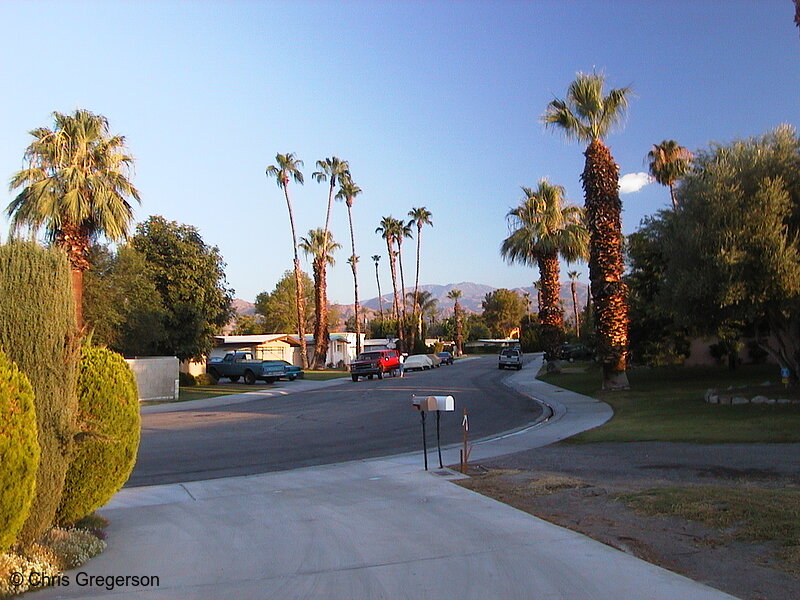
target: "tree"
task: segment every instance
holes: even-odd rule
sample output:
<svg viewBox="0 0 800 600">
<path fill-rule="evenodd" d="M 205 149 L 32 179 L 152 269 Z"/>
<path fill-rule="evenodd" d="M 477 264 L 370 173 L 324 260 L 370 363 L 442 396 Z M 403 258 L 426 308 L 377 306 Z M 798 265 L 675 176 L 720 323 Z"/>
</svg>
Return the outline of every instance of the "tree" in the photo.
<svg viewBox="0 0 800 600">
<path fill-rule="evenodd" d="M 657 182 L 669 187 L 673 209 L 677 211 L 678 207 L 674 191 L 674 184 L 687 173 L 690 164 L 693 156 L 690 151 L 673 140 L 664 140 L 660 144 L 654 145 L 648 153 L 647 158 L 649 165 L 649 171 Z"/>
<path fill-rule="evenodd" d="M 382 321 L 384 317 L 383 313 L 382 296 L 380 287 L 380 283 L 378 267 L 381 256 L 379 255 L 372 255 L 372 259 L 375 265 L 376 278 L 378 294 L 379 305 L 380 317 Z"/>
<path fill-rule="evenodd" d="M 421 243 L 422 229 L 425 224 L 433 226 L 431 218 L 433 214 L 424 207 L 418 207 L 411 210 L 408 214 L 411 218 L 407 225 L 416 224 L 417 230 L 416 268 L 414 293 L 412 298 L 413 302 L 414 314 L 416 315 L 422 312 L 420 309 L 420 303 L 418 299 L 420 264 Z"/>
<path fill-rule="evenodd" d="M 195 227 L 167 220 L 160 216 L 152 216 L 137 226 L 136 234 L 132 239 L 132 247 L 143 256 L 148 266 L 165 311 L 164 328 L 164 337 L 158 344 L 158 353 L 178 356 L 179 360 L 198 359 L 210 351 L 214 336 L 230 319 L 233 313 L 231 303 L 233 290 L 227 288 L 224 270 L 225 264 L 217 247 L 208 247 Z"/>
<path fill-rule="evenodd" d="M 114 254 L 105 246 L 95 245 L 90 249 L 89 258 L 91 266 L 84 277 L 84 314 L 87 327 L 91 330 L 93 343 L 104 346 L 127 357 L 157 355 L 165 340 L 165 326 L 167 315 L 161 296 L 157 289 L 151 267 L 143 255 L 130 244 L 120 246 Z"/>
<path fill-rule="evenodd" d="M 522 187 L 525 197 L 520 205 L 507 214 L 511 233 L 501 244 L 501 255 L 509 262 L 530 265 L 538 265 L 542 292 L 539 307 L 539 318 L 542 326 L 541 335 L 550 363 L 554 363 L 564 339 L 563 311 L 560 302 L 560 273 L 559 256 L 570 262 L 586 257 L 587 251 L 588 235 L 583 219 L 583 211 L 578 207 L 571 205 L 563 206 L 564 188 L 552 185 L 542 178 L 536 190 Z"/>
<path fill-rule="evenodd" d="M 330 217 L 334 195 L 334 191 L 337 183 L 337 178 L 341 179 L 349 173 L 349 163 L 335 156 L 324 160 L 318 160 L 316 164 L 320 170 L 313 173 L 312 176 L 317 182 L 329 182 L 329 190 L 324 231 L 327 238 L 329 230 Z"/>
<path fill-rule="evenodd" d="M 454 301 L 455 338 L 455 341 L 458 355 L 463 354 L 463 337 L 461 307 L 459 303 L 459 299 L 462 295 L 461 291 L 457 289 L 452 289 L 447 293 L 447 298 Z"/>
<path fill-rule="evenodd" d="M 622 279 L 623 267 L 621 220 L 621 202 L 619 196 L 619 169 L 603 140 L 612 127 L 620 121 L 627 108 L 630 88 L 613 89 L 603 95 L 604 75 L 595 73 L 589 74 L 579 73 L 569 87 L 565 100 L 557 99 L 550 102 L 542 119 L 546 125 L 560 128 L 567 137 L 588 143 L 584 170 L 581 177 L 585 195 L 585 214 L 590 237 L 589 250 L 589 270 L 596 322 L 599 355 L 603 364 L 603 389 L 625 389 L 629 387 L 626 371 L 628 351 L 628 311 L 625 285 Z"/>
<path fill-rule="evenodd" d="M 663 251 L 667 261 L 664 278 L 665 302 L 673 307 L 683 323 L 693 325 L 703 332 L 737 329 L 748 323 L 755 324 L 759 344 L 783 366 L 790 369 L 792 383 L 797 383 L 800 370 L 800 139 L 792 127 L 783 126 L 765 135 L 723 145 L 713 145 L 696 156 L 693 168 L 677 191 L 681 211 L 660 214 L 663 230 Z"/>
<path fill-rule="evenodd" d="M 327 266 L 336 264 L 332 253 L 342 246 L 334 242 L 331 234 L 319 228 L 308 231 L 308 237 L 301 237 L 299 246 L 307 256 L 311 256 L 314 280 L 315 320 L 314 333 L 315 351 L 311 369 L 325 368 L 329 342 L 327 289 L 326 272 Z"/>
<path fill-rule="evenodd" d="M 361 353 L 361 322 L 359 312 L 358 280 L 357 273 L 357 265 L 359 257 L 356 255 L 354 237 L 354 231 L 352 217 L 352 208 L 355 198 L 361 193 L 361 189 L 353 182 L 349 172 L 341 178 L 339 193 L 337 193 L 337 197 L 345 201 L 347 208 L 352 251 L 351 256 L 347 259 L 352 271 L 354 283 L 354 313 L 356 340 L 356 351 L 357 355 Z"/>
<path fill-rule="evenodd" d="M 271 292 L 262 292 L 258 294 L 255 301 L 256 313 L 263 318 L 263 325 L 265 333 L 284 333 L 298 331 L 296 308 L 296 285 L 293 271 L 286 271 Z M 304 313 L 303 329 L 312 329 L 314 324 L 314 288 L 312 279 L 305 273 L 301 272 L 302 287 L 304 295 L 303 301 Z"/>
<path fill-rule="evenodd" d="M 400 314 L 397 290 L 396 263 L 396 254 L 394 247 L 396 236 L 398 221 L 392 217 L 382 217 L 379 227 L 375 231 L 380 234 L 386 242 L 393 288 L 393 319 L 400 321 Z M 402 341 L 402 327 L 399 327 L 399 332 Z"/>
<path fill-rule="evenodd" d="M 82 307 L 83 273 L 89 268 L 88 251 L 92 241 L 102 236 L 113 241 L 125 240 L 134 215 L 129 199 L 140 201 L 138 192 L 128 177 L 134 159 L 127 153 L 124 136 L 110 134 L 107 118 L 79 108 L 72 116 L 54 112 L 55 125 L 53 129 L 42 127 L 30 131 L 34 139 L 24 153 L 25 167 L 11 177 L 10 190 L 23 188 L 7 207 L 13 230 L 25 228 L 35 232 L 44 227 L 48 240 L 65 250 L 70 261 L 77 324 L 80 329 L 83 325 Z"/>
<path fill-rule="evenodd" d="M 401 286 L 401 296 L 402 303 L 401 307 L 402 313 L 402 320 L 404 324 L 406 321 L 406 299 L 405 294 L 406 287 L 404 281 L 404 274 L 402 258 L 402 244 L 404 239 L 413 237 L 411 227 L 400 220 L 395 220 L 395 237 L 397 245 L 397 255 L 400 274 Z"/>
<path fill-rule="evenodd" d="M 305 310 L 300 263 L 298 255 L 298 244 L 289 187 L 290 178 L 299 184 L 303 185 L 303 176 L 300 169 L 303 165 L 303 161 L 297 159 L 293 153 L 276 154 L 277 166 L 271 165 L 266 168 L 267 177 L 275 176 L 279 187 L 283 190 L 288 209 L 293 241 L 295 285 L 296 293 L 296 307 L 298 330 L 298 335 L 301 347 L 301 360 L 303 369 L 308 369 L 308 363 L 303 316 Z"/>
<path fill-rule="evenodd" d="M 577 281 L 581 274 L 577 271 L 569 271 L 568 276 L 570 280 L 570 286 L 573 309 L 573 315 L 575 326 L 576 337 L 580 338 L 580 317 L 578 308 L 577 293 Z"/>
<path fill-rule="evenodd" d="M 483 318 L 492 335 L 498 338 L 505 338 L 513 328 L 519 327 L 521 319 L 525 311 L 524 301 L 516 292 L 502 288 L 486 294 L 482 302 Z"/>
</svg>

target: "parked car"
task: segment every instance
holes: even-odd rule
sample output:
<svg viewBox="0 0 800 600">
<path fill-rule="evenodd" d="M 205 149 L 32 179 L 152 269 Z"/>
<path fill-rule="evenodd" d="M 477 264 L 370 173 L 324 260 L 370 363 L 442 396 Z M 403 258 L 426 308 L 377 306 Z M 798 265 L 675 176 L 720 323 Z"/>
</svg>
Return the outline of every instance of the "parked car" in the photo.
<svg viewBox="0 0 800 600">
<path fill-rule="evenodd" d="M 427 356 L 431 359 L 434 368 L 439 367 L 440 367 L 442 363 L 442 359 L 436 354 L 432 353 L 425 356 Z"/>
<path fill-rule="evenodd" d="M 350 365 L 350 370 L 352 381 L 356 382 L 361 377 L 367 377 L 371 379 L 376 375 L 380 380 L 385 375 L 393 375 L 400 367 L 400 357 L 399 350 L 380 350 L 365 352 L 361 353 L 356 360 L 352 361 Z"/>
<path fill-rule="evenodd" d="M 567 360 L 588 360 L 593 358 L 594 352 L 586 346 L 581 344 L 564 344 L 561 348 L 561 358 Z"/>
<path fill-rule="evenodd" d="M 290 381 L 294 381 L 296 379 L 303 379 L 305 374 L 301 367 L 293 365 L 287 361 L 283 360 L 278 362 L 283 363 L 285 367 L 286 377 L 284 377 Z"/>
<path fill-rule="evenodd" d="M 498 369 L 515 368 L 519 371 L 522 367 L 522 353 L 520 350 L 513 348 L 502 349 L 499 355 L 498 365 Z"/>
<path fill-rule="evenodd" d="M 404 371 L 420 370 L 428 370 L 433 368 L 433 362 L 429 356 L 430 355 L 419 354 L 417 355 L 412 355 L 406 358 L 403 364 Z"/>
<path fill-rule="evenodd" d="M 285 374 L 285 368 L 281 361 L 269 361 L 254 359 L 251 352 L 228 352 L 222 359 L 212 359 L 207 365 L 206 371 L 215 381 L 225 376 L 235 383 L 242 377 L 246 384 L 253 385 L 258 378 L 272 384 Z"/>
<path fill-rule="evenodd" d="M 442 364 L 449 365 L 453 365 L 454 359 L 452 353 L 445 351 L 437 353 L 437 356 L 442 360 Z"/>
</svg>

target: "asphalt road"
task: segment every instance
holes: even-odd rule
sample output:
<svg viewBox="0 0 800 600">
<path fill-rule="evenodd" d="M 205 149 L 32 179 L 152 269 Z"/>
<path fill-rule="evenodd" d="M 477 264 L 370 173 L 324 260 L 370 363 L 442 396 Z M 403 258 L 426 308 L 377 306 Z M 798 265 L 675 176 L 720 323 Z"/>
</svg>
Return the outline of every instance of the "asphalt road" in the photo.
<svg viewBox="0 0 800 600">
<path fill-rule="evenodd" d="M 441 430 L 443 445 L 460 441 L 462 408 L 468 410 L 471 440 L 521 427 L 539 417 L 542 409 L 537 403 L 503 385 L 500 381 L 511 372 L 498 370 L 496 356 L 487 356 L 428 371 L 406 373 L 405 377 L 348 382 L 332 387 L 213 408 L 142 415 L 142 436 L 137 464 L 126 487 L 182 482 L 260 473 L 388 455 L 421 449 L 420 414 L 411 407 L 411 394 L 452 394 L 456 400 L 456 413 L 442 413 Z M 435 418 L 428 419 L 428 440 L 435 445 Z"/>
</svg>

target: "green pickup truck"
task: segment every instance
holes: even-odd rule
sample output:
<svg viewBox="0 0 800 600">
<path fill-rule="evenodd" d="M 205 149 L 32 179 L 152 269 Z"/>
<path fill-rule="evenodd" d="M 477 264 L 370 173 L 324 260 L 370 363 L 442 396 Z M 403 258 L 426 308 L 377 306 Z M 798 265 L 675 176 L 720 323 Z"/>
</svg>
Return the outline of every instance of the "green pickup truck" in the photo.
<svg viewBox="0 0 800 600">
<path fill-rule="evenodd" d="M 206 371 L 213 379 L 227 378 L 234 383 L 243 377 L 245 384 L 254 384 L 256 380 L 263 380 L 270 384 L 286 375 L 285 366 L 280 361 L 260 360 L 253 359 L 252 352 L 229 352 L 222 358 L 211 359 L 207 365 Z"/>
</svg>

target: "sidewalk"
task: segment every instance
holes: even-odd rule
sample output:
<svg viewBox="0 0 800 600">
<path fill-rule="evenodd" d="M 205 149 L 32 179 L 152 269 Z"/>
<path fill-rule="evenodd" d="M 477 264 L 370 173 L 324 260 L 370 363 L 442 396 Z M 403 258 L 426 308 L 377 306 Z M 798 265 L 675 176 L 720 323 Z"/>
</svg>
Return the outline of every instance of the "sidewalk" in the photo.
<svg viewBox="0 0 800 600">
<path fill-rule="evenodd" d="M 102 586 L 79 587 L 76 570 L 68 573 L 71 585 L 37 592 L 34 598 L 197 599 L 239 598 L 248 599 L 407 599 L 678 600 L 731 599 L 725 594 L 448 482 L 452 471 L 421 471 L 421 453 L 253 476 L 122 490 L 102 512 L 110 519 L 108 550 L 79 570 L 94 576 L 158 576 L 158 587 L 119 587 L 110 592 Z M 606 404 L 532 380 L 534 364 L 505 381 L 553 407 L 553 417 L 536 425 L 474 446 L 473 460 L 547 444 L 607 420 L 612 412 Z M 457 448 L 446 449 L 446 462 L 458 462 Z"/>
</svg>

